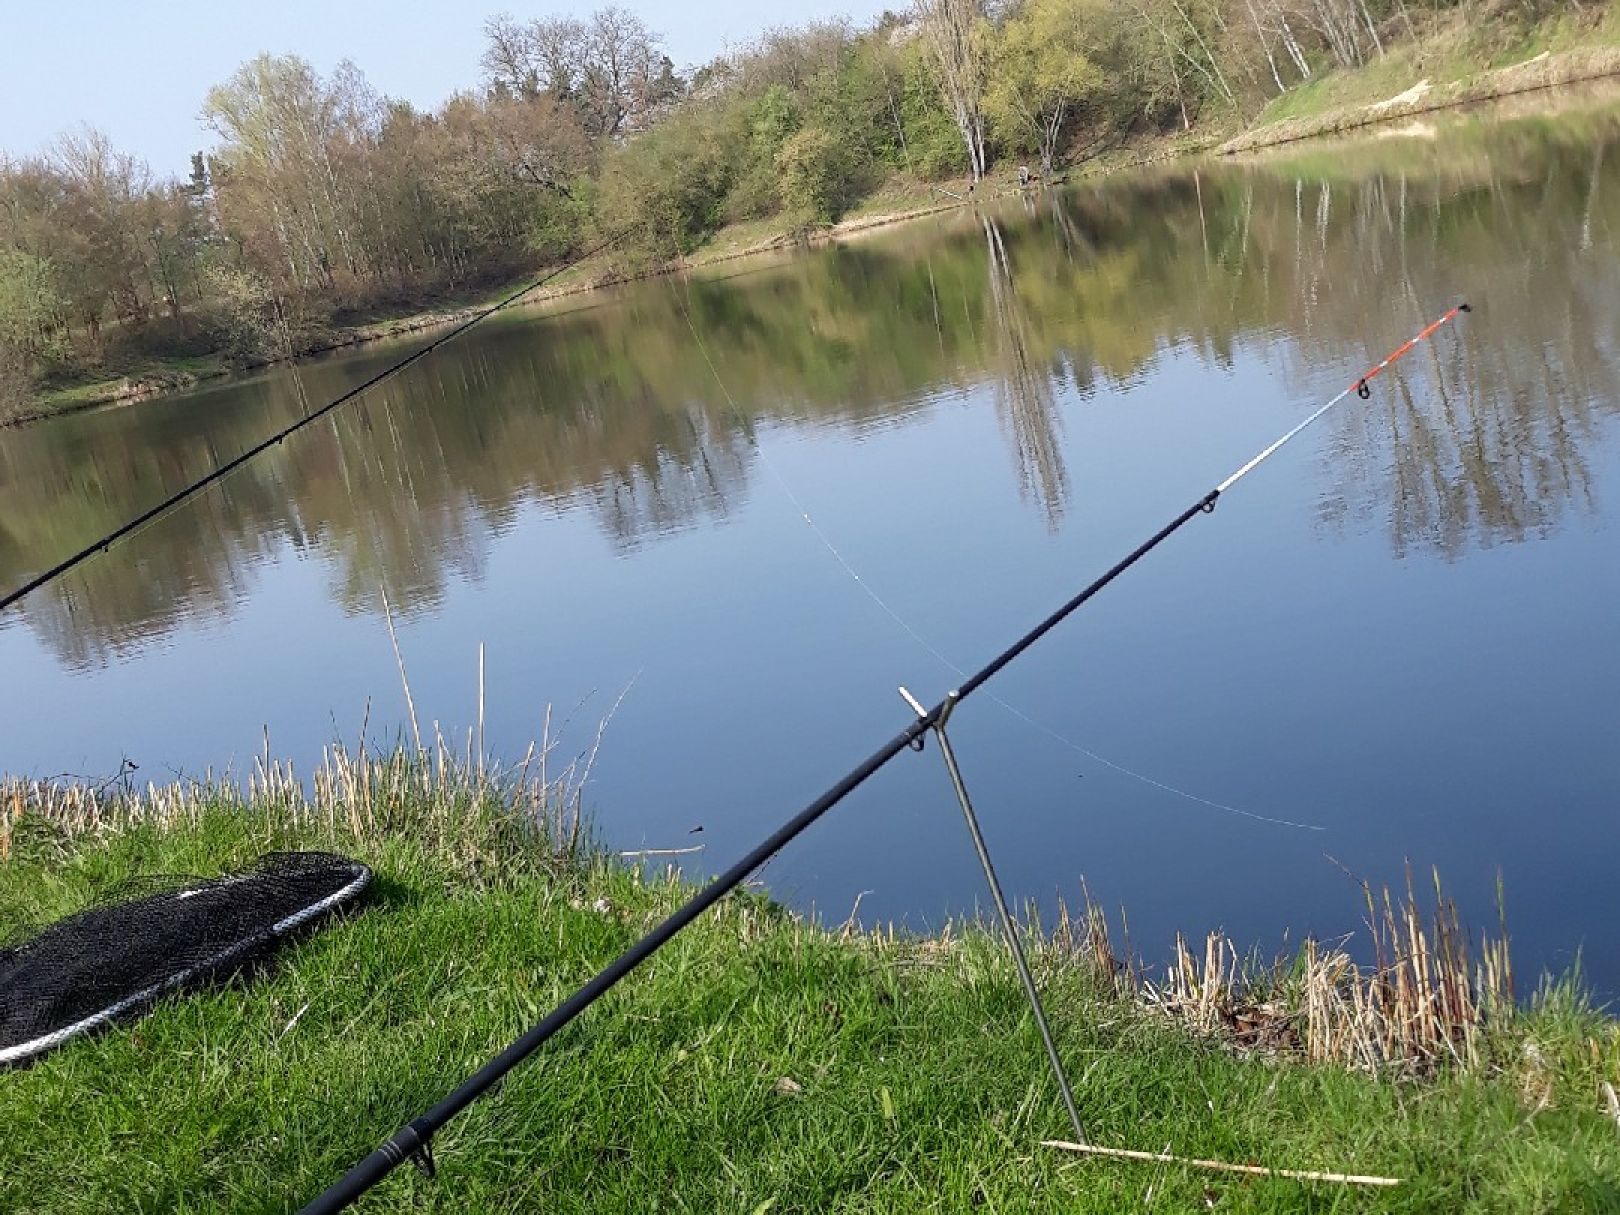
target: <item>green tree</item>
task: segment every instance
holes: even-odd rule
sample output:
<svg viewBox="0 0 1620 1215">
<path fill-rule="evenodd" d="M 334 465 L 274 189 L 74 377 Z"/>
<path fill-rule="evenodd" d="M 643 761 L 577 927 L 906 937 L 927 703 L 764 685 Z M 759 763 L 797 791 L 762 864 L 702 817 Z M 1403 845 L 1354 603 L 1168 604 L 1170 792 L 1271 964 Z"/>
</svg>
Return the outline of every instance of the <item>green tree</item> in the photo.
<svg viewBox="0 0 1620 1215">
<path fill-rule="evenodd" d="M 772 83 L 755 99 L 747 103 L 743 113 L 748 135 L 746 160 L 732 189 L 729 209 L 735 218 L 750 218 L 771 213 L 780 204 L 777 157 L 784 144 L 800 126 L 799 107 L 792 93 L 782 83 Z"/>
<path fill-rule="evenodd" d="M 945 108 L 926 56 L 913 44 L 901 62 L 900 98 L 898 102 L 899 122 L 904 138 L 905 156 L 909 167 L 921 176 L 935 178 L 959 175 L 968 168 L 965 146 L 950 114 Z"/>
<path fill-rule="evenodd" d="M 0 342 L 33 358 L 53 357 L 62 351 L 62 336 L 59 321 L 65 307 L 57 291 L 53 270 L 48 261 L 21 251 L 0 249 Z"/>
<path fill-rule="evenodd" d="M 736 180 L 736 151 L 743 137 L 727 110 L 710 106 L 688 110 L 622 148 L 604 164 L 597 221 L 604 234 L 623 235 L 633 256 L 668 258 L 688 253 L 723 223 L 727 196 Z"/>
<path fill-rule="evenodd" d="M 41 362 L 61 356 L 67 349 L 59 320 L 65 309 L 57 290 L 51 265 L 43 259 L 17 250 L 0 250 L 0 422 L 12 416 L 28 399 L 34 375 Z"/>
<path fill-rule="evenodd" d="M 827 223 L 837 218 L 847 206 L 850 181 L 848 157 L 839 139 L 821 126 L 809 126 L 795 133 L 782 144 L 775 161 L 780 181 L 779 187 L 782 203 L 788 212 L 814 222 Z"/>
<path fill-rule="evenodd" d="M 991 77 L 984 104 L 998 133 L 1011 145 L 1039 152 L 1043 172 L 1052 172 L 1061 133 L 1070 114 L 1103 85 L 1103 73 L 1091 57 L 1090 34 L 1100 7 L 1081 0 L 1028 0 L 1004 25 L 995 46 Z"/>
<path fill-rule="evenodd" d="M 375 139 L 381 105 L 352 64 L 342 64 L 329 82 L 297 56 L 261 55 L 242 66 L 229 81 L 210 90 L 202 112 L 203 120 L 224 139 L 215 185 L 228 222 L 254 231 L 253 248 L 272 255 L 275 270 L 300 289 L 336 290 L 340 274 L 351 281 L 366 271 L 360 232 L 367 223 L 368 199 L 364 151 Z"/>
</svg>

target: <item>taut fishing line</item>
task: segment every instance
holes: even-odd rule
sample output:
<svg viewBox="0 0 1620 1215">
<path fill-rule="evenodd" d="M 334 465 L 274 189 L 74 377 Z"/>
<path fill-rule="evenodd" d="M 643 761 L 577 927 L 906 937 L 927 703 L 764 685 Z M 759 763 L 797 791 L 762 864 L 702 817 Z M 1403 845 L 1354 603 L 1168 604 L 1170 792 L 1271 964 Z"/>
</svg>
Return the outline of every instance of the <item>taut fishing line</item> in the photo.
<svg viewBox="0 0 1620 1215">
<path fill-rule="evenodd" d="M 1326 831 L 1324 826 L 1264 815 L 1199 795 L 1155 778 L 1099 754 L 990 691 L 986 697 L 1016 719 L 1080 755 L 1129 778 L 1193 803 L 1262 823 L 1310 831 Z M 886 616 L 957 678 L 966 678 L 969 672 L 947 656 L 885 600 L 844 555 L 814 518 L 761 444 L 756 439 L 753 449 L 807 526 L 840 567 Z M 689 330 L 722 395 L 747 432 L 749 424 L 723 380 L 690 313 L 683 294 L 675 292 Z"/>
</svg>

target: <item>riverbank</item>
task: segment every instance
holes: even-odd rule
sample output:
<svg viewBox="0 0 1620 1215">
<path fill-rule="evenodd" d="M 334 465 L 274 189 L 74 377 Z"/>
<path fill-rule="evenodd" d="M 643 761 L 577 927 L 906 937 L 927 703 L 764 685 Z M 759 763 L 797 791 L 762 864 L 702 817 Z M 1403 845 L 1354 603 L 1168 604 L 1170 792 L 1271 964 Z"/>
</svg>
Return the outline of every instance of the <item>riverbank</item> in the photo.
<svg viewBox="0 0 1620 1215">
<path fill-rule="evenodd" d="M 827 243 L 964 204 L 951 199 L 947 189 L 916 183 L 892 183 L 836 225 L 810 230 L 786 230 L 775 220 L 726 226 L 690 256 L 677 262 L 629 267 L 610 254 L 599 254 L 571 266 L 548 285 L 528 297 L 527 304 L 541 304 L 632 281 L 703 267 L 807 243 Z M 78 411 L 112 405 L 132 404 L 188 390 L 212 380 L 289 363 L 286 357 L 233 363 L 214 355 L 143 358 L 120 373 L 41 391 L 29 405 L 0 420 L 0 428 L 27 424 Z M 293 362 L 375 342 L 401 338 L 461 324 L 521 286 L 524 279 L 516 279 L 474 292 L 455 294 L 430 306 L 327 327 L 318 338 L 298 343 Z"/>
<path fill-rule="evenodd" d="M 721 903 L 437 1138 L 438 1180 L 401 1168 L 380 1190 L 375 1210 L 645 1210 L 658 1201 L 693 1210 L 1116 1210 L 1146 1202 L 1167 1210 L 1294 1211 L 1308 1205 L 1403 1211 L 1600 1209 L 1620 1196 L 1620 1119 L 1608 1087 L 1620 1082 L 1620 1032 L 1564 983 L 1515 1012 L 1497 1006 L 1430 1061 L 1309 1062 L 1304 1036 L 1245 1037 L 1244 1024 L 1308 1025 L 1283 984 L 1256 982 L 1245 1016 L 1198 1020 L 1219 985 L 1126 984 L 1091 916 L 1031 941 L 1037 973 L 1090 1135 L 1100 1144 L 1275 1167 L 1382 1175 L 1402 1182 L 1380 1191 L 1201 1172 L 1187 1166 L 1079 1159 L 1039 1145 L 1070 1134 L 1005 949 L 986 927 L 969 922 L 927 937 L 802 919 L 753 892 Z M 489 777 L 402 754 L 358 764 L 338 754 L 306 786 L 281 769 L 256 773 L 250 793 L 190 786 L 135 792 L 0 785 L 0 934 L 12 937 L 147 873 L 219 873 L 271 849 L 334 848 L 365 859 L 378 873 L 372 906 L 286 952 L 266 975 L 164 1003 L 152 1014 L 6 1077 L 9 1119 L 0 1143 L 0 1208 L 19 1211 L 285 1208 L 307 1199 L 508 1042 L 676 906 L 691 889 L 656 858 L 606 858 L 580 828 L 580 781 Z M 1343 972 L 1332 988 L 1348 996 L 1359 984 Z"/>
<path fill-rule="evenodd" d="M 1404 65 L 1386 65 L 1376 74 L 1346 82 L 1324 81 L 1320 89 L 1301 89 L 1302 96 L 1284 98 L 1274 114 L 1255 129 L 1225 141 L 1215 150 L 1222 155 L 1231 155 L 1395 122 L 1461 106 L 1545 92 L 1620 76 L 1620 46 L 1582 47 L 1556 54 L 1544 51 L 1523 62 L 1483 71 L 1467 71 L 1453 79 L 1436 82 L 1426 75 L 1389 96 L 1347 105 L 1325 105 L 1326 99 L 1365 92 L 1375 79 L 1387 78 L 1404 66 L 1400 80 L 1425 72 L 1423 60 L 1409 55 Z"/>
<path fill-rule="evenodd" d="M 1003 165 L 970 192 L 966 182 L 933 183 L 910 180 L 890 181 L 835 224 L 810 227 L 784 227 L 780 218 L 725 225 L 690 255 L 670 262 L 629 263 L 607 251 L 579 261 L 525 300 L 524 306 L 538 306 L 622 284 L 714 266 L 802 246 L 819 246 L 857 239 L 876 230 L 1022 192 L 1015 169 Z M 209 381 L 289 363 L 283 358 L 232 364 L 215 355 L 149 359 L 114 377 L 100 378 L 40 392 L 34 403 L 0 419 L 0 430 L 99 407 L 133 404 L 194 388 Z M 524 281 L 520 278 L 431 307 L 328 328 L 318 339 L 299 344 L 293 362 L 379 341 L 401 338 L 458 325 L 512 292 Z M 1211 141 L 1185 136 L 1112 151 L 1086 166 L 1060 174 L 1057 182 L 1106 174 L 1209 149 Z"/>
<path fill-rule="evenodd" d="M 1543 95 L 1550 110 L 1560 105 L 1560 89 L 1620 76 L 1620 17 L 1611 11 L 1595 24 L 1560 18 L 1529 30 L 1509 45 L 1491 42 L 1459 20 L 1420 39 L 1393 44 L 1385 55 L 1359 68 L 1324 71 L 1271 101 L 1246 130 L 1237 130 L 1234 114 L 1216 114 L 1195 122 L 1191 130 L 1134 138 L 1119 146 L 1085 150 L 1057 181 L 1092 178 L 1196 154 L 1232 155 L 1411 119 L 1418 115 L 1501 98 Z M 1019 192 L 1016 164 L 1008 157 L 972 192 L 963 181 L 930 182 L 902 176 L 886 181 L 835 224 L 804 228 L 775 217 L 723 226 L 691 254 L 669 263 L 629 262 L 610 251 L 579 262 L 530 298 L 539 304 L 621 283 L 710 266 L 800 245 L 848 241 L 872 230 Z M 113 375 L 44 390 L 0 425 L 18 425 L 88 408 L 137 402 L 188 389 L 213 379 L 286 361 L 231 364 L 219 355 L 193 353 L 185 356 L 141 358 Z M 339 318 L 296 346 L 296 358 L 311 357 L 372 342 L 408 336 L 458 324 L 515 289 L 520 278 L 354 318 Z"/>
</svg>

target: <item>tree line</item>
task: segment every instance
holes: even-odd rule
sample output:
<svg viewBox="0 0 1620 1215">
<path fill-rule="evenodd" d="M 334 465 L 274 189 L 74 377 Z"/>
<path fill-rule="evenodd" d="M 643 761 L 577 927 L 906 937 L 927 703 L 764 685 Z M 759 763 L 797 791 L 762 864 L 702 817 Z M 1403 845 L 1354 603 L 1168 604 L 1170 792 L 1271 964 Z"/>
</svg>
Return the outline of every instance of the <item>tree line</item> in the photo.
<svg viewBox="0 0 1620 1215">
<path fill-rule="evenodd" d="M 218 142 L 182 179 L 163 179 L 93 129 L 61 137 L 46 154 L 0 161 L 0 419 L 39 383 L 149 359 L 218 356 L 244 364 L 310 349 L 332 325 L 363 314 L 401 310 L 565 259 L 611 233 L 632 262 L 686 254 L 724 224 L 773 217 L 803 225 L 830 222 L 891 179 L 981 178 L 1000 157 L 1035 158 L 1043 173 L 1139 134 L 1191 128 L 1208 114 L 1246 121 L 1275 97 L 1334 67 L 1362 64 L 1445 20 L 1535 20 L 1567 7 L 1552 0 L 921 0 L 862 29 L 837 21 L 768 31 L 749 47 L 680 73 L 656 33 L 626 9 L 609 6 L 584 19 L 496 17 L 486 24 L 481 83 L 430 112 L 379 94 L 351 62 L 324 77 L 298 57 L 259 55 L 207 93 L 199 117 Z"/>
</svg>

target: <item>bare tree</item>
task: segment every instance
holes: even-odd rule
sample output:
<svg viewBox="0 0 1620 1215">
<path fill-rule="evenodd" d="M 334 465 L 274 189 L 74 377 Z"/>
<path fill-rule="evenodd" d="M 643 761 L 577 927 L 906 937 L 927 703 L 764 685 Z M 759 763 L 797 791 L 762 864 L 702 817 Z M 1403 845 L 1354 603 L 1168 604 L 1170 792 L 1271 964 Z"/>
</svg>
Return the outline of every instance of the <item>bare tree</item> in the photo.
<svg viewBox="0 0 1620 1215">
<path fill-rule="evenodd" d="M 598 139 L 611 139 L 620 133 L 628 119 L 643 111 L 649 84 L 661 57 L 658 39 L 636 15 L 615 5 L 593 13 L 585 29 L 581 95 L 582 107 L 588 130 Z"/>
<path fill-rule="evenodd" d="M 1357 19 L 1365 15 L 1365 8 L 1358 14 L 1355 0 L 1313 0 L 1305 15 L 1310 24 L 1323 38 L 1339 63 L 1344 66 L 1357 66 L 1365 61 L 1361 37 L 1361 22 Z M 1365 22 L 1367 29 L 1372 29 L 1369 15 Z"/>
<path fill-rule="evenodd" d="M 538 18 L 529 26 L 529 49 L 542 88 L 558 101 L 572 100 L 577 96 L 587 44 L 587 31 L 584 23 L 570 17 Z"/>
<path fill-rule="evenodd" d="M 1245 0 L 1246 7 L 1260 43 L 1273 79 L 1279 93 L 1285 92 L 1287 87 L 1282 79 L 1267 31 L 1252 0 Z"/>
<path fill-rule="evenodd" d="M 649 111 L 680 92 L 671 61 L 663 53 L 660 39 L 633 13 L 612 5 L 582 21 L 565 17 L 549 17 L 521 23 L 504 14 L 492 18 L 484 25 L 487 45 L 481 62 L 492 91 L 529 102 L 546 95 L 554 102 L 573 106 L 587 134 L 596 141 L 613 140 L 629 126 L 639 125 Z"/>
<path fill-rule="evenodd" d="M 936 68 L 945 102 L 956 123 L 967 152 L 973 181 L 981 180 L 987 168 L 983 105 L 988 79 L 991 33 L 984 0 L 915 0 L 925 42 Z"/>
<path fill-rule="evenodd" d="M 522 97 L 531 96 L 541 88 L 537 51 L 533 39 L 530 25 L 518 23 L 510 14 L 502 13 L 488 18 L 484 25 L 486 46 L 480 61 L 487 80 L 493 89 Z"/>
<path fill-rule="evenodd" d="M 1198 25 L 1180 0 L 1133 0 L 1133 5 L 1141 19 L 1158 33 L 1175 83 L 1184 129 L 1190 129 L 1191 123 L 1181 82 L 1180 63 L 1190 68 L 1235 109 L 1238 105 L 1236 96 L 1227 81 L 1216 56 Z M 1166 3 L 1175 16 L 1174 21 L 1164 9 Z"/>
<path fill-rule="evenodd" d="M 488 151 L 498 167 L 525 183 L 571 199 L 575 183 L 586 171 L 592 159 L 590 145 L 575 113 L 564 103 L 545 95 L 528 102 L 493 97 L 486 108 L 484 124 L 488 131 Z"/>
</svg>

